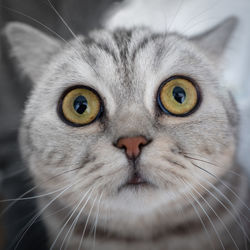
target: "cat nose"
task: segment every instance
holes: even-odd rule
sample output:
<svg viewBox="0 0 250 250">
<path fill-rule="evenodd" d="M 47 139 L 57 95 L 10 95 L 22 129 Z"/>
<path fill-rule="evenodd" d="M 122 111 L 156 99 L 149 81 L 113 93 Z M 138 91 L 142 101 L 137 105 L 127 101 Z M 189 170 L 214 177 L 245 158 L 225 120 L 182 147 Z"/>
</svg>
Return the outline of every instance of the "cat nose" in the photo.
<svg viewBox="0 0 250 250">
<path fill-rule="evenodd" d="M 141 148 L 149 143 L 149 142 L 146 138 L 142 136 L 137 136 L 139 137 L 135 137 L 121 138 L 117 141 L 116 147 L 121 148 L 125 148 L 127 157 L 130 159 L 134 159 L 138 157 L 140 155 L 141 149 Z"/>
</svg>

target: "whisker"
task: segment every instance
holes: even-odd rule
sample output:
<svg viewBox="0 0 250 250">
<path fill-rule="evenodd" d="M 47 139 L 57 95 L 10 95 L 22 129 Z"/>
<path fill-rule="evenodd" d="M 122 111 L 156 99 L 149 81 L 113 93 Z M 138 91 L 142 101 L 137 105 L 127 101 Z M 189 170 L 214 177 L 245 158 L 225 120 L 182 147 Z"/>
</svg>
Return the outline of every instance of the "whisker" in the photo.
<svg viewBox="0 0 250 250">
<path fill-rule="evenodd" d="M 17 238 L 19 238 L 20 233 L 21 235 L 21 236 L 17 243 L 15 245 L 14 249 L 16 250 L 18 246 L 22 240 L 24 236 L 27 232 L 37 219 L 39 217 L 40 217 L 43 212 L 57 199 L 62 195 L 69 189 L 73 186 L 80 182 L 80 181 L 77 182 L 72 184 L 68 186 L 54 198 L 41 210 L 37 213 L 37 215 L 32 218 L 21 231 L 18 235 Z"/>
<path fill-rule="evenodd" d="M 195 205 L 195 204 L 188 199 L 188 197 L 184 192 L 184 194 L 188 201 L 190 203 L 199 219 L 206 234 L 210 244 L 214 250 L 215 250 L 215 248 L 212 242 L 212 240 L 211 236 L 208 231 L 205 224 L 200 215 Z M 205 212 L 206 217 L 209 218 L 209 217 Z M 187 192 L 191 195 L 191 197 L 194 199 L 190 193 L 191 192 Z M 198 201 L 198 204 L 201 208 L 201 203 L 200 205 Z M 185 186 L 185 182 L 183 180 L 183 182 Z"/>
<path fill-rule="evenodd" d="M 53 4 L 52 4 L 50 0 L 47 0 L 52 9 L 55 13 L 58 16 L 65 26 L 69 31 L 74 38 L 75 38 L 79 45 L 83 48 L 83 45 L 80 39 L 79 38 L 73 31 L 62 16 L 56 9 Z M 98 74 L 94 67 L 87 61 L 86 62 L 95 73 L 97 76 Z"/>
<path fill-rule="evenodd" d="M 176 20 L 179 14 L 180 13 L 183 6 L 184 0 L 180 0 L 180 1 L 176 10 L 175 15 L 174 13 L 174 18 L 172 20 L 170 24 L 167 28 L 167 30 L 169 30 L 170 31 Z"/>
<path fill-rule="evenodd" d="M 62 211 L 67 209 L 71 207 L 73 205 L 68 205 L 66 206 L 65 206 L 57 210 L 56 211 L 45 216 L 43 216 L 43 218 L 39 220 L 36 220 L 36 222 L 43 221 L 44 219 L 59 213 Z M 74 204 L 74 205 L 78 202 L 76 202 L 72 204 Z"/>
<path fill-rule="evenodd" d="M 234 239 L 232 236 L 232 235 L 223 221 L 213 208 L 200 193 L 200 192 L 195 189 L 192 185 L 188 184 L 199 196 L 208 206 L 215 215 L 220 222 L 223 226 L 231 239 L 238 250 L 239 250 L 239 248 Z"/>
<path fill-rule="evenodd" d="M 89 213 L 87 218 L 83 232 L 81 238 L 80 243 L 78 249 L 79 250 L 80 250 L 83 242 L 83 240 L 87 226 L 91 213 L 93 208 L 95 204 L 95 202 L 97 198 L 97 195 L 94 200 Z"/>
<path fill-rule="evenodd" d="M 223 197 L 230 205 L 236 214 L 239 212 L 244 218 L 245 219 L 249 222 L 250 220 L 246 215 L 241 212 L 243 211 L 237 211 L 237 210 L 234 205 L 225 194 L 210 182 L 207 180 L 203 178 L 203 180 L 209 184 L 214 190 L 222 196 L 223 196 Z"/>
<path fill-rule="evenodd" d="M 169 158 L 165 156 L 161 157 L 165 160 L 166 160 L 170 163 L 174 164 L 181 167 L 181 168 L 186 169 L 186 166 L 185 166 L 177 161 L 169 159 Z"/>
<path fill-rule="evenodd" d="M 40 25 L 48 31 L 53 34 L 58 38 L 67 44 L 69 44 L 69 42 L 67 41 L 60 35 L 55 31 L 49 27 L 38 20 L 32 17 L 33 16 L 26 15 L 26 14 L 14 9 L 4 6 L 2 6 L 3 8 L 8 10 L 9 11 L 20 15 L 27 18 Z"/>
<path fill-rule="evenodd" d="M 188 25 L 192 26 L 189 24 L 194 20 L 202 16 L 208 12 L 209 11 L 210 11 L 215 8 L 215 7 L 218 2 L 217 0 L 216 0 L 214 1 L 213 1 L 211 5 L 199 14 L 190 18 L 189 20 L 185 21 L 185 27 L 184 25 L 183 30 L 186 30 L 186 27 L 188 30 Z"/>
<path fill-rule="evenodd" d="M 199 166 L 192 162 L 193 165 L 199 169 L 207 173 L 213 177 L 223 185 L 229 189 L 227 190 L 230 190 L 238 199 L 247 210 L 250 210 L 244 201 L 242 201 L 242 199 L 229 187 L 226 183 L 221 180 L 216 176 L 205 169 Z"/>
<path fill-rule="evenodd" d="M 223 196 L 224 200 L 225 198 L 228 203 L 229 203 L 236 213 L 237 213 L 237 211 L 234 206 L 234 205 L 224 193 L 218 188 L 209 181 L 204 178 L 203 179 L 200 175 L 198 178 L 201 178 L 206 182 L 222 196 Z M 248 217 L 240 211 L 241 215 L 245 217 L 244 218 L 249 222 L 250 221 Z"/>
<path fill-rule="evenodd" d="M 216 167 L 224 168 L 222 166 L 216 165 L 217 164 L 211 162 L 207 160 L 200 159 L 188 156 L 189 155 L 191 154 L 184 153 L 184 156 L 190 159 L 199 161 L 205 163 L 207 163 Z M 226 171 L 230 172 L 235 175 L 241 177 L 246 178 L 246 176 L 243 176 L 232 170 L 228 170 Z"/>
<path fill-rule="evenodd" d="M 70 239 L 76 225 L 79 219 L 79 218 L 81 215 L 89 200 L 91 196 L 93 190 L 99 188 L 100 185 L 96 186 L 98 187 L 94 187 L 94 188 L 91 192 L 88 198 L 83 206 L 79 212 L 77 216 L 74 220 L 71 226 L 68 231 L 66 236 L 64 240 L 64 242 L 66 238 L 70 231 L 70 235 L 68 237 L 65 247 L 66 250 L 67 248 L 67 246 L 69 242 L 69 238 Z M 61 247 L 63 244 L 62 242 L 62 244 Z"/>
<path fill-rule="evenodd" d="M 76 35 L 67 23 L 56 9 L 53 4 L 52 4 L 50 0 L 47 0 L 52 9 L 60 19 L 62 21 L 65 26 L 76 40 L 78 40 L 78 37 Z"/>
<path fill-rule="evenodd" d="M 224 250 L 226 250 L 222 241 L 218 232 L 218 231 L 215 226 L 212 220 L 206 211 L 198 200 L 195 196 L 191 190 L 189 193 L 196 202 L 198 204 L 199 204 L 200 207 L 208 219 L 214 230 L 214 232 L 215 232 L 218 239 L 223 249 Z M 188 183 L 183 181 L 185 185 L 189 185 Z M 191 189 L 193 190 L 192 186 Z"/>
<path fill-rule="evenodd" d="M 94 225 L 94 229 L 93 240 L 93 249 L 95 249 L 96 237 L 96 232 L 98 221 L 99 215 L 100 205 L 102 197 L 104 190 L 103 190 L 100 196 L 98 203 L 98 208 L 96 217 Z"/>
<path fill-rule="evenodd" d="M 94 189 L 97 189 L 100 185 L 99 186 L 94 188 L 91 192 L 88 198 L 80 210 L 77 216 L 74 220 L 70 228 L 69 229 L 65 238 L 61 245 L 61 249 L 60 247 L 61 250 L 64 243 L 64 241 L 65 241 L 68 234 L 70 233 L 70 234 L 66 243 L 65 249 L 67 249 L 67 245 L 68 245 L 70 239 L 76 225 L 82 213 L 88 202 L 91 197 L 91 195 Z"/>
<path fill-rule="evenodd" d="M 81 168 L 82 167 L 78 167 L 76 168 L 64 171 L 56 175 L 51 177 L 45 181 L 38 184 L 31 188 L 27 191 L 25 192 L 21 195 L 4 209 L 3 210 L 0 214 L 0 218 L 2 216 L 22 198 L 26 195 L 30 193 L 36 189 L 37 188 L 44 184 L 45 184 L 50 181 L 66 173 L 68 173 L 72 171 L 74 171 Z"/>
<path fill-rule="evenodd" d="M 76 206 L 74 209 L 70 210 L 72 211 L 73 210 L 73 211 L 67 220 L 61 228 L 55 239 L 51 245 L 50 248 L 50 250 L 53 249 L 53 248 L 55 245 L 59 237 L 63 231 L 67 224 L 73 216 L 76 211 L 83 201 L 89 192 L 90 190 L 89 188 L 86 193 L 85 193 L 80 201 Z"/>
<path fill-rule="evenodd" d="M 209 17 L 211 18 L 207 18 L 196 22 L 192 24 L 192 23 L 188 26 L 189 25 L 185 25 L 186 29 L 185 27 L 185 34 L 189 34 L 188 33 L 192 32 L 192 31 L 195 27 L 199 27 L 201 24 L 209 26 L 208 25 L 212 22 L 210 21 L 214 21 L 216 19 Z"/>
<path fill-rule="evenodd" d="M 172 184 L 173 186 L 173 182 L 168 179 L 167 179 L 163 177 L 162 176 L 168 177 L 164 171 L 160 169 L 157 170 L 161 172 L 161 175 L 162 179 L 166 181 L 168 183 Z M 172 175 L 171 176 L 177 179 L 176 176 L 176 174 L 174 174 L 170 171 L 168 172 Z"/>
<path fill-rule="evenodd" d="M 240 212 L 242 211 L 237 211 L 233 203 L 217 188 L 210 182 L 209 181 L 197 176 L 199 178 L 208 183 L 216 192 L 221 194 L 223 197 L 230 205 L 234 212 L 235 212 L 236 216 L 230 211 L 228 207 L 223 204 L 219 199 L 206 188 L 201 184 L 198 184 L 201 186 L 223 206 L 229 213 L 234 219 L 237 224 L 240 228 L 244 235 L 244 238 L 246 242 L 250 242 L 249 238 L 244 228 L 242 220 L 239 214 L 242 214 L 249 223 L 249 220 L 245 215 Z"/>
<path fill-rule="evenodd" d="M 65 187 L 58 189 L 54 191 L 44 194 L 33 196 L 28 197 L 24 198 L 10 199 L 0 200 L 0 203 L 8 202 L 13 201 L 23 201 L 35 199 L 51 195 L 51 194 L 55 194 L 55 193 L 59 192 L 65 188 Z"/>
<path fill-rule="evenodd" d="M 4 174 L 3 173 L 3 178 L 2 176 L 1 181 L 4 181 L 8 179 L 12 178 L 21 173 L 25 171 L 26 170 L 28 170 L 26 168 L 23 168 L 19 169 L 10 173 Z"/>
<path fill-rule="evenodd" d="M 214 199 L 220 203 L 223 207 L 234 219 L 237 224 L 240 228 L 247 239 L 249 242 L 249 237 L 247 236 L 245 231 L 241 224 L 239 222 L 235 215 L 231 212 L 229 208 L 217 197 L 209 190 L 203 185 L 201 183 L 197 184 L 199 185 L 209 193 Z"/>
<path fill-rule="evenodd" d="M 208 219 L 214 230 L 218 239 L 221 243 L 223 247 L 224 250 L 225 250 L 224 246 L 220 238 L 219 234 L 214 225 L 211 219 L 206 211 L 203 207 L 201 203 L 196 199 L 194 195 L 193 196 L 191 191 L 187 193 L 191 194 L 190 195 L 195 201 L 199 206 L 201 208 L 205 215 Z M 211 236 L 210 235 L 206 227 L 204 222 L 201 217 L 197 209 L 193 203 L 188 199 L 189 204 L 190 203 L 194 210 L 196 215 L 197 215 L 202 225 L 202 226 L 205 231 L 210 244 L 214 250 L 215 250 L 215 248 L 212 242 Z M 181 179 L 179 178 L 177 179 L 182 181 L 185 186 L 187 184 Z M 186 194 L 184 192 L 183 195 L 186 196 L 186 198 L 188 198 Z M 164 175 L 163 171 L 162 174 Z"/>
<path fill-rule="evenodd" d="M 53 30 L 49 27 L 38 20 L 17 10 L 4 6 L 2 7 L 14 13 L 18 14 L 27 18 L 40 25 L 46 29 L 48 31 L 53 34 L 62 41 L 69 46 L 70 46 L 70 42 L 69 42 L 65 39 L 59 34 L 55 31 Z M 83 47 L 82 43 L 80 40 L 74 33 L 70 28 L 69 25 L 68 27 L 72 32 L 74 34 L 73 37 L 77 39 L 75 40 Z M 76 54 L 81 58 L 82 56 L 78 50 L 76 50 L 72 45 L 71 47 Z M 97 76 L 98 74 L 94 67 L 87 61 L 86 62 L 95 73 Z M 54 11 L 56 11 L 56 14 L 59 15 L 60 15 L 56 10 L 54 6 L 53 5 L 51 6 Z M 60 20 L 62 18 L 61 16 Z"/>
<path fill-rule="evenodd" d="M 238 213 L 239 221 L 239 223 L 243 224 L 243 222 L 241 216 L 239 214 L 241 214 L 248 223 L 250 221 L 248 217 L 244 214 L 243 213 L 241 210 L 239 211 L 238 212 L 234 205 L 228 198 L 226 195 L 225 196 L 221 190 L 220 190 L 215 186 L 207 180 L 204 179 L 204 181 L 205 181 L 218 193 L 223 196 L 224 199 L 229 203 L 231 207 L 234 211 L 237 215 Z M 249 243 L 249 239 L 248 236 L 244 235 L 245 243 L 245 249 L 248 249 L 247 244 L 247 240 Z M 246 235 L 245 229 L 244 231 Z M 244 226 L 243 228 L 244 229 Z"/>
</svg>

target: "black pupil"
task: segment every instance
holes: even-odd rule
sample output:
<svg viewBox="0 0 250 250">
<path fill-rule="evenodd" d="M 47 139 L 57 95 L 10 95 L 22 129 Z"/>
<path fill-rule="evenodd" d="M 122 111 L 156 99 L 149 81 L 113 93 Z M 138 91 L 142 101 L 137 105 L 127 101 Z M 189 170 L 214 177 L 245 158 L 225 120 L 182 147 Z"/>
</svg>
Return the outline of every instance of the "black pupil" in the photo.
<svg viewBox="0 0 250 250">
<path fill-rule="evenodd" d="M 186 97 L 186 94 L 183 88 L 177 86 L 177 88 L 176 86 L 173 90 L 173 95 L 176 101 L 181 104 L 185 101 Z"/>
<path fill-rule="evenodd" d="M 80 114 L 83 114 L 86 109 L 87 109 L 88 103 L 85 97 L 83 96 L 78 96 L 75 100 L 73 105 L 76 112 Z"/>
</svg>

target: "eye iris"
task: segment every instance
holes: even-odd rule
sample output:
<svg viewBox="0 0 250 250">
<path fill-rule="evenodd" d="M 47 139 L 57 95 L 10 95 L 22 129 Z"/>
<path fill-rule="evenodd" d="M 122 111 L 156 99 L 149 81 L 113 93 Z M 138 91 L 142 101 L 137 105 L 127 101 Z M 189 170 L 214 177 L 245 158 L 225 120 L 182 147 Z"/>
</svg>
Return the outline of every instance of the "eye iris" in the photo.
<svg viewBox="0 0 250 250">
<path fill-rule="evenodd" d="M 185 101 L 186 97 L 186 94 L 183 88 L 177 86 L 177 87 L 174 88 L 172 93 L 173 95 L 173 96 L 177 102 L 181 104 Z"/>
<path fill-rule="evenodd" d="M 93 122 L 99 117 L 102 112 L 103 107 L 102 104 L 101 99 L 98 94 L 95 90 L 88 87 L 82 86 L 71 87 L 66 93 L 64 93 L 60 100 L 58 107 L 58 111 L 60 116 L 62 120 L 70 125 L 78 127 L 82 126 L 87 125 Z"/>
<path fill-rule="evenodd" d="M 194 110 L 198 103 L 199 99 L 199 93 L 196 87 L 191 80 L 186 79 L 181 77 L 173 77 L 163 82 L 158 91 L 158 103 L 160 107 L 165 113 L 170 114 L 176 116 L 186 116 L 190 114 Z"/>
<path fill-rule="evenodd" d="M 87 108 L 88 104 L 87 99 L 83 96 L 78 96 L 75 100 L 73 105 L 76 112 L 80 114 L 83 114 Z"/>
</svg>

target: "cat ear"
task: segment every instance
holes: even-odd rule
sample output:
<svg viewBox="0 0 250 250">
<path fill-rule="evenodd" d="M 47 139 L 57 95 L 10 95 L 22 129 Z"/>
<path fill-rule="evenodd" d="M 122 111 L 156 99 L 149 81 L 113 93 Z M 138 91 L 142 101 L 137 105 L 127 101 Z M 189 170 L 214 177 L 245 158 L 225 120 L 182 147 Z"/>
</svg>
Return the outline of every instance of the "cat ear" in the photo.
<svg viewBox="0 0 250 250">
<path fill-rule="evenodd" d="M 36 82 L 43 73 L 45 68 L 52 56 L 56 54 L 61 47 L 61 43 L 57 40 L 30 26 L 22 23 L 17 22 L 13 22 L 8 24 L 5 28 L 3 32 L 6 37 L 8 42 L 11 46 L 12 56 L 17 59 L 18 64 L 23 72 L 30 77 L 33 82 Z"/>
<path fill-rule="evenodd" d="M 229 42 L 231 37 L 237 26 L 238 22 L 237 18 L 235 17 L 229 17 L 228 19 L 224 20 L 224 21 L 213 28 L 207 31 L 206 32 L 193 37 L 190 40 L 193 42 L 201 49 L 212 59 L 216 61 L 220 61 L 220 59 L 222 56 L 225 49 Z"/>
</svg>

